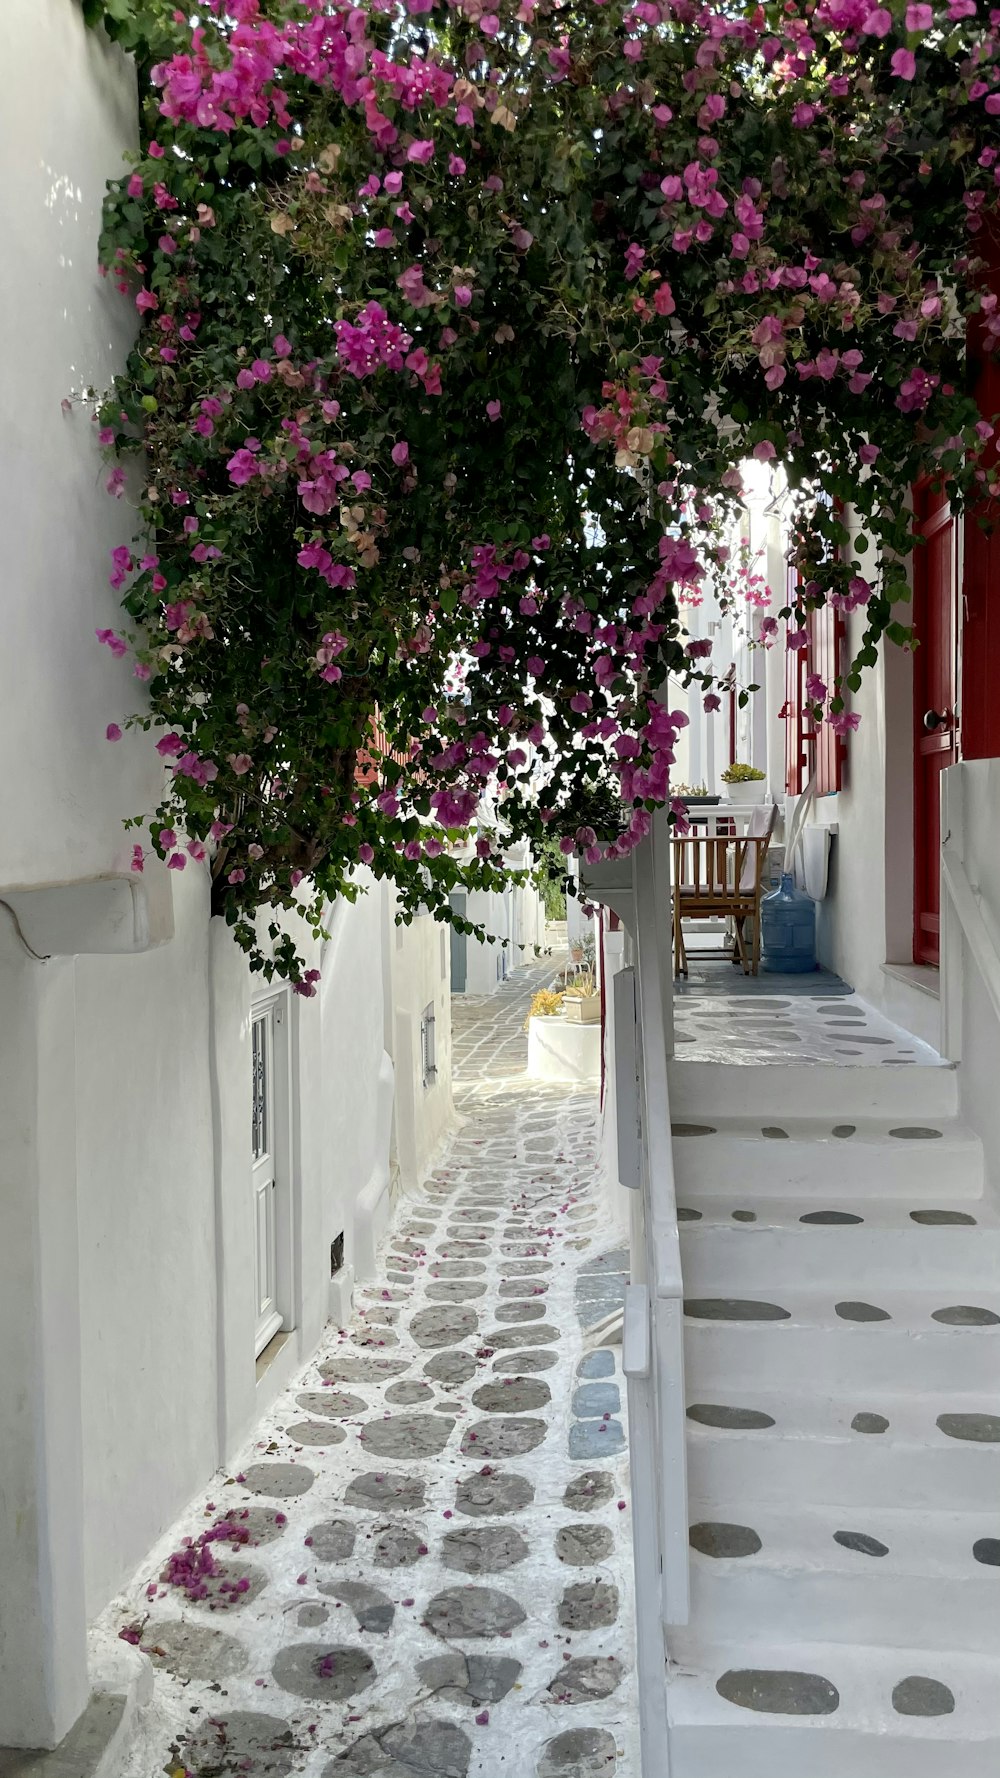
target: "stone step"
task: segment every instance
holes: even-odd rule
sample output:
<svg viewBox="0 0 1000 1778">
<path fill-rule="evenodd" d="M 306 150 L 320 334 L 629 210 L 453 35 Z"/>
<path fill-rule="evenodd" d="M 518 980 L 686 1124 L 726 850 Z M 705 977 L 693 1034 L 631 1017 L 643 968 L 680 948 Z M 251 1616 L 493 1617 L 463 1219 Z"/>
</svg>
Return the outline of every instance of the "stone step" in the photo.
<svg viewBox="0 0 1000 1778">
<path fill-rule="evenodd" d="M 842 1123 L 876 1118 L 918 1123 L 956 1117 L 958 1110 L 958 1071 L 954 1065 L 943 1061 L 937 1066 L 846 1065 L 838 1062 L 766 1062 L 759 1065 L 720 1061 L 690 1061 L 679 1055 L 669 1063 L 671 1113 L 676 1118 L 710 1121 L 723 1105 L 731 1117 L 745 1116 L 780 1123 L 793 1107 L 796 1116 Z"/>
<path fill-rule="evenodd" d="M 939 1289 L 887 1296 L 883 1302 L 865 1297 L 862 1279 L 846 1297 L 836 1293 L 783 1290 L 780 1298 L 687 1297 L 685 1305 L 685 1366 L 689 1400 L 728 1399 L 733 1391 L 799 1391 L 846 1396 L 851 1388 L 864 1390 L 864 1399 L 878 1392 L 952 1395 L 957 1385 L 967 1394 L 994 1394 L 1000 1374 L 1000 1291 L 942 1285 Z"/>
<path fill-rule="evenodd" d="M 684 1286 L 687 1294 L 753 1293 L 808 1278 L 814 1289 L 824 1285 L 848 1292 L 862 1279 L 867 1292 L 895 1291 L 902 1277 L 909 1288 L 988 1287 L 1000 1276 L 1000 1220 L 991 1204 L 980 1198 L 938 1200 L 931 1198 L 864 1200 L 849 1196 L 773 1198 L 744 1195 L 738 1205 L 728 1196 L 699 1189 L 678 1206 Z"/>
<path fill-rule="evenodd" d="M 758 1192 L 771 1197 L 847 1198 L 899 1196 L 911 1200 L 950 1203 L 952 1199 L 981 1197 L 984 1177 L 982 1142 L 966 1125 L 942 1117 L 931 1123 L 925 1111 L 919 1121 L 880 1118 L 835 1120 L 785 1116 L 770 1122 L 766 1114 L 688 1119 L 671 1106 L 676 1191 L 679 1203 L 700 1192 L 732 1197 L 735 1204 Z"/>
<path fill-rule="evenodd" d="M 895 1397 L 860 1383 L 853 1395 L 831 1399 L 819 1393 L 784 1394 L 744 1390 L 738 1399 L 718 1386 L 714 1398 L 688 1390 L 688 1486 L 693 1498 L 730 1499 L 785 1505 L 791 1513 L 802 1503 L 885 1510 L 895 1506 L 934 1508 L 946 1503 L 956 1511 L 994 1512 L 1000 1493 L 1000 1391 L 995 1380 L 990 1392 L 937 1397 L 924 1394 Z M 751 1410 L 753 1424 L 719 1424 L 718 1408 Z"/>
<path fill-rule="evenodd" d="M 1000 1681 L 1000 1661 L 958 1652 L 794 1642 L 764 1643 L 754 1637 L 717 1643 L 695 1640 L 689 1632 L 669 1632 L 668 1695 L 670 1731 L 670 1778 L 933 1778 L 994 1778 L 1000 1764 L 1000 1731 L 996 1703 Z M 743 1702 L 732 1702 L 718 1691 L 718 1682 Z M 945 1714 L 907 1714 L 903 1711 L 932 1709 Z M 775 1682 L 766 1676 L 773 1674 L 795 1676 Z M 767 1710 L 768 1700 L 782 1708 Z"/>
<path fill-rule="evenodd" d="M 962 1513 L 854 1505 L 817 1506 L 748 1504 L 741 1490 L 722 1496 L 698 1497 L 690 1501 L 692 1610 L 700 1635 L 722 1638 L 754 1637 L 765 1625 L 768 1637 L 781 1641 L 822 1639 L 833 1642 L 855 1643 L 862 1623 L 865 1635 L 881 1647 L 944 1647 L 987 1655 L 997 1653 L 1000 1541 L 996 1512 Z"/>
</svg>

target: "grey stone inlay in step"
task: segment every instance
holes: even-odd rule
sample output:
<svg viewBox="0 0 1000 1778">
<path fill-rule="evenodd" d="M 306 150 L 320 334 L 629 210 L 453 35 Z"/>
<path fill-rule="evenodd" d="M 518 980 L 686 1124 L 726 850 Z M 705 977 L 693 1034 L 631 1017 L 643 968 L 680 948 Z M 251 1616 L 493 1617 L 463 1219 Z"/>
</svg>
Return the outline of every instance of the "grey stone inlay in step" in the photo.
<svg viewBox="0 0 1000 1778">
<path fill-rule="evenodd" d="M 421 1660 L 417 1666 L 418 1676 L 425 1687 L 445 1700 L 457 1702 L 490 1703 L 499 1702 L 517 1682 L 522 1671 L 522 1664 L 513 1658 L 464 1654 L 454 1651 Z"/>
<path fill-rule="evenodd" d="M 305 1543 L 317 1560 L 328 1562 L 346 1560 L 352 1555 L 355 1543 L 356 1529 L 352 1521 L 344 1519 L 333 1519 L 313 1525 L 306 1534 Z"/>
<path fill-rule="evenodd" d="M 778 1305 L 770 1302 L 746 1299 L 724 1298 L 704 1298 L 700 1299 L 684 1299 L 684 1314 L 696 1319 L 737 1321 L 776 1321 L 791 1319 L 790 1312 Z"/>
<path fill-rule="evenodd" d="M 210 1608 L 214 1613 L 240 1611 L 253 1602 L 264 1591 L 268 1578 L 263 1570 L 243 1561 L 228 1559 L 224 1562 L 215 1561 L 215 1573 L 198 1578 L 199 1597 L 191 1601 L 195 1606 Z"/>
<path fill-rule="evenodd" d="M 447 1721 L 428 1719 L 394 1725 L 390 1728 L 363 1736 L 324 1768 L 323 1778 L 422 1778 L 466 1778 L 473 1745 L 463 1730 Z"/>
<path fill-rule="evenodd" d="M 485 1517 L 516 1512 L 531 1504 L 534 1498 L 534 1488 L 527 1479 L 517 1474 L 490 1471 L 469 1476 L 460 1482 L 456 1488 L 455 1505 L 457 1511 L 467 1516 Z"/>
<path fill-rule="evenodd" d="M 682 1206 L 678 1206 L 677 1213 L 678 1222 L 689 1221 L 698 1221 L 702 1220 L 702 1212 L 690 1207 Z"/>
<path fill-rule="evenodd" d="M 982 1413 L 944 1413 L 937 1418 L 937 1426 L 947 1436 L 953 1439 L 981 1443 L 1000 1443 L 1000 1416 Z"/>
<path fill-rule="evenodd" d="M 218 1682 L 242 1672 L 249 1663 L 249 1651 L 238 1639 L 214 1627 L 178 1619 L 157 1621 L 147 1625 L 140 1646 L 155 1668 L 165 1668 L 181 1681 L 195 1680 Z M 0 1774 L 5 1769 L 0 1760 Z"/>
<path fill-rule="evenodd" d="M 765 1430 L 775 1425 L 775 1419 L 761 1410 L 717 1404 L 693 1404 L 687 1408 L 687 1417 L 698 1423 L 719 1428 L 738 1430 Z"/>
<path fill-rule="evenodd" d="M 986 1537 L 977 1540 L 973 1546 L 973 1555 L 975 1560 L 984 1565 L 1000 1567 L 1000 1538 Z"/>
<path fill-rule="evenodd" d="M 600 1382 L 588 1382 L 578 1387 L 573 1394 L 572 1403 L 572 1412 L 580 1418 L 599 1418 L 606 1414 L 615 1414 L 621 1411 L 621 1400 L 619 1388 L 616 1384 Z"/>
<path fill-rule="evenodd" d="M 344 1497 L 347 1504 L 363 1507 L 393 1510 L 414 1510 L 424 1506 L 425 1484 L 422 1477 L 390 1472 L 370 1472 L 354 1478 L 347 1486 Z"/>
<path fill-rule="evenodd" d="M 848 1550 L 871 1557 L 883 1557 L 889 1553 L 888 1547 L 877 1539 L 864 1533 L 847 1530 L 839 1530 L 833 1534 L 835 1542 Z"/>
<path fill-rule="evenodd" d="M 490 1588 L 456 1587 L 442 1591 L 431 1600 L 425 1613 L 424 1622 L 432 1632 L 444 1638 L 476 1638 L 508 1634 L 525 1622 L 526 1614 L 519 1602 L 510 1595 Z"/>
<path fill-rule="evenodd" d="M 945 1325 L 964 1326 L 989 1326 L 1000 1325 L 1000 1315 L 989 1309 L 972 1305 L 954 1305 L 934 1311 L 932 1318 Z"/>
<path fill-rule="evenodd" d="M 499 1286 L 499 1295 L 503 1298 L 513 1298 L 522 1299 L 528 1296 L 541 1299 L 549 1289 L 549 1281 L 529 1278 L 527 1282 L 523 1279 L 503 1280 Z"/>
<path fill-rule="evenodd" d="M 949 1687 L 941 1682 L 929 1677 L 912 1675 L 902 1680 L 895 1687 L 892 1693 L 892 1705 L 898 1714 L 917 1717 L 937 1717 L 950 1714 L 955 1710 L 955 1698 Z"/>
<path fill-rule="evenodd" d="M 326 1381 L 362 1383 L 390 1379 L 410 1369 L 410 1360 L 384 1358 L 374 1353 L 356 1354 L 338 1353 L 336 1357 L 322 1362 L 318 1366 L 320 1376 Z"/>
<path fill-rule="evenodd" d="M 206 1717 L 184 1740 L 184 1764 L 191 1768 L 196 1778 L 215 1778 L 219 1774 L 239 1774 L 239 1778 L 284 1778 L 293 1770 L 298 1752 L 303 1751 L 297 1745 L 288 1722 L 267 1714 L 248 1711 L 236 1711 L 226 1715 Z"/>
<path fill-rule="evenodd" d="M 609 1348 L 601 1348 L 586 1355 L 577 1365 L 577 1375 L 586 1379 L 604 1378 L 613 1375 L 615 1370 L 615 1355 Z"/>
<path fill-rule="evenodd" d="M 883 1415 L 873 1412 L 862 1411 L 855 1415 L 851 1422 L 851 1427 L 854 1431 L 865 1434 L 883 1434 L 889 1429 L 889 1420 Z"/>
<path fill-rule="evenodd" d="M 841 1319 L 858 1322 L 876 1322 L 890 1320 L 891 1316 L 889 1312 L 875 1305 L 862 1301 L 846 1301 L 835 1304 L 835 1312 Z"/>
<path fill-rule="evenodd" d="M 929 1124 L 899 1124 L 895 1129 L 889 1131 L 890 1136 L 896 1136 L 900 1142 L 936 1142 L 939 1136 L 944 1136 L 944 1130 L 933 1130 Z"/>
<path fill-rule="evenodd" d="M 496 1572 L 501 1572 L 522 1562 L 529 1553 L 529 1546 L 518 1530 L 509 1525 L 460 1528 L 450 1532 L 442 1540 L 441 1557 L 445 1567 L 470 1574 Z"/>
<path fill-rule="evenodd" d="M 547 1742 L 537 1768 L 537 1778 L 614 1778 L 617 1764 L 617 1751 L 614 1737 L 608 1730 L 596 1728 L 581 1728 L 567 1731 Z"/>
<path fill-rule="evenodd" d="M 429 1384 L 416 1380 L 395 1383 L 386 1388 L 384 1400 L 394 1405 L 413 1405 L 431 1400 L 434 1396 L 434 1390 Z"/>
<path fill-rule="evenodd" d="M 823 1676 L 798 1671 L 759 1669 L 729 1670 L 717 1680 L 716 1691 L 726 1700 L 745 1709 L 769 1714 L 803 1716 L 833 1714 L 841 1702 L 836 1687 Z"/>
<path fill-rule="evenodd" d="M 260 1463 L 251 1466 L 244 1474 L 244 1485 L 252 1492 L 278 1498 L 293 1498 L 305 1493 L 313 1484 L 315 1479 L 314 1472 L 304 1465 L 288 1463 Z"/>
<path fill-rule="evenodd" d="M 679 1138 L 691 1138 L 709 1136 L 717 1133 L 716 1127 L 697 1123 L 676 1122 L 671 1125 L 672 1136 Z"/>
<path fill-rule="evenodd" d="M 503 1417 L 475 1422 L 464 1433 L 461 1445 L 462 1455 L 490 1459 L 523 1455 L 539 1446 L 546 1437 L 548 1426 L 544 1420 L 522 1416 L 508 1418 Z"/>
<path fill-rule="evenodd" d="M 408 1527 L 389 1525 L 378 1534 L 373 1544 L 373 1558 L 375 1565 L 381 1568 L 394 1568 L 410 1565 L 428 1553 L 423 1536 Z"/>
<path fill-rule="evenodd" d="M 297 1394 L 296 1404 L 311 1416 L 344 1418 L 368 1412 L 368 1403 L 360 1397 L 347 1391 L 331 1387 L 325 1390 Z"/>
<path fill-rule="evenodd" d="M 433 1300 L 460 1303 L 473 1300 L 485 1294 L 487 1287 L 486 1282 L 474 1280 L 447 1280 L 426 1285 L 426 1296 Z"/>
<path fill-rule="evenodd" d="M 517 1376 L 529 1372 L 540 1372 L 552 1368 L 558 1361 L 558 1353 L 547 1348 L 520 1348 L 508 1353 L 502 1353 L 494 1359 L 492 1369 L 499 1374 Z"/>
<path fill-rule="evenodd" d="M 508 1304 L 500 1304 L 496 1309 L 497 1320 L 506 1323 L 522 1323 L 542 1320 L 546 1311 L 544 1303 L 522 1301 Z"/>
<path fill-rule="evenodd" d="M 394 1602 L 379 1589 L 362 1582 L 339 1580 L 321 1583 L 319 1589 L 324 1595 L 335 1599 L 342 1604 L 347 1605 L 356 1618 L 360 1630 L 377 1634 L 389 1634 L 395 1613 Z"/>
<path fill-rule="evenodd" d="M 548 1694 L 556 1704 L 576 1705 L 587 1703 L 610 1696 L 617 1689 L 622 1677 L 622 1667 L 616 1657 L 584 1656 L 567 1661 L 549 1684 Z"/>
<path fill-rule="evenodd" d="M 299 1446 L 322 1447 L 330 1447 L 345 1441 L 346 1434 L 342 1427 L 331 1421 L 298 1421 L 285 1428 L 286 1436 Z"/>
<path fill-rule="evenodd" d="M 380 1456 L 389 1456 L 409 1459 L 438 1455 L 443 1450 L 456 1423 L 454 1419 L 428 1413 L 391 1415 L 387 1419 L 367 1421 L 361 1431 L 361 1440 L 367 1452 Z"/>
<path fill-rule="evenodd" d="M 621 1420 L 614 1418 L 602 1420 L 576 1420 L 570 1425 L 568 1445 L 570 1458 L 580 1461 L 603 1459 L 617 1454 L 625 1449 L 624 1429 Z"/>
<path fill-rule="evenodd" d="M 614 1550 L 614 1537 L 612 1531 L 604 1525 L 583 1523 L 561 1527 L 556 1536 L 555 1549 L 558 1560 L 572 1566 L 591 1566 L 607 1560 Z"/>
<path fill-rule="evenodd" d="M 476 1332 L 478 1325 L 478 1317 L 474 1311 L 465 1308 L 444 1306 L 420 1310 L 410 1320 L 409 1333 L 417 1345 L 426 1348 L 436 1348 L 456 1346 Z"/>
<path fill-rule="evenodd" d="M 484 1412 L 495 1413 L 522 1413 L 536 1411 L 551 1402 L 551 1392 L 547 1384 L 536 1379 L 515 1377 L 506 1383 L 494 1382 L 483 1385 L 473 1393 L 472 1400 L 474 1405 Z"/>
<path fill-rule="evenodd" d="M 483 1345 L 493 1350 L 514 1349 L 523 1346 L 544 1346 L 557 1342 L 561 1336 L 559 1328 L 544 1323 L 536 1323 L 528 1326 L 494 1329 L 482 1336 Z"/>
<path fill-rule="evenodd" d="M 442 1352 L 424 1364 L 424 1375 L 448 1388 L 459 1388 L 474 1375 L 478 1367 L 475 1359 L 466 1352 Z"/>
<path fill-rule="evenodd" d="M 736 1209 L 731 1212 L 732 1219 L 738 1222 L 747 1223 L 754 1223 L 757 1219 L 756 1213 L 746 1209 Z"/>
<path fill-rule="evenodd" d="M 376 1670 L 371 1657 L 361 1647 L 327 1643 L 310 1642 L 284 1646 L 279 1651 L 272 1666 L 272 1675 L 277 1684 L 297 1697 L 332 1702 L 354 1697 L 368 1689 L 375 1682 Z"/>
<path fill-rule="evenodd" d="M 605 1471 L 592 1470 L 583 1472 L 569 1482 L 563 1496 L 563 1504 L 572 1511 L 592 1511 L 608 1503 L 614 1496 L 615 1488 L 613 1479 Z"/>
<path fill-rule="evenodd" d="M 788 1131 L 779 1126 L 763 1126 L 761 1129 L 761 1134 L 765 1139 L 772 1140 L 783 1140 L 788 1139 Z"/>
<path fill-rule="evenodd" d="M 316 1628 L 326 1623 L 330 1615 L 329 1608 L 321 1604 L 310 1602 L 301 1606 L 296 1615 L 296 1622 L 299 1627 L 306 1628 Z"/>
<path fill-rule="evenodd" d="M 863 1223 L 863 1218 L 858 1214 L 828 1209 L 803 1214 L 799 1219 L 800 1223 L 814 1225 L 855 1225 Z"/>
<path fill-rule="evenodd" d="M 744 1525 L 722 1522 L 706 1521 L 693 1524 L 689 1527 L 689 1544 L 699 1553 L 715 1559 L 738 1558 L 748 1557 L 759 1553 L 762 1547 L 761 1539 L 754 1529 Z"/>
<path fill-rule="evenodd" d="M 617 1619 L 619 1611 L 619 1589 L 613 1584 L 598 1580 L 578 1583 L 566 1588 L 558 1607 L 558 1622 L 563 1628 L 573 1631 L 584 1631 L 610 1627 Z"/>
<path fill-rule="evenodd" d="M 833 1136 L 839 1139 L 847 1139 L 853 1136 L 856 1132 L 856 1126 L 852 1124 L 839 1124 L 832 1127 L 832 1132 Z"/>
<path fill-rule="evenodd" d="M 977 1219 L 969 1213 L 945 1209 L 927 1209 L 910 1212 L 910 1219 L 922 1226 L 975 1226 Z"/>
<path fill-rule="evenodd" d="M 428 1274 L 432 1279 L 445 1278 L 465 1279 L 480 1276 L 488 1270 L 484 1262 L 464 1259 L 436 1259 L 428 1269 Z"/>
</svg>

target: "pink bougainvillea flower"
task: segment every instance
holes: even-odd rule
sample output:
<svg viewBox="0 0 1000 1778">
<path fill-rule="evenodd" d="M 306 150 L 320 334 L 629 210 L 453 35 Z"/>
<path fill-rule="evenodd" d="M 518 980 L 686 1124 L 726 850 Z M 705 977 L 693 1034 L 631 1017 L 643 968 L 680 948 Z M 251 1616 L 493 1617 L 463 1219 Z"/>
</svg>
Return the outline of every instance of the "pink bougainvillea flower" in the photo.
<svg viewBox="0 0 1000 1778">
<path fill-rule="evenodd" d="M 391 458 L 394 464 L 401 467 L 407 463 L 409 458 L 409 443 L 405 440 L 401 440 L 393 445 L 391 452 Z"/>
<path fill-rule="evenodd" d="M 495 422 L 501 417 L 502 409 L 502 403 L 498 400 L 490 400 L 486 406 L 486 413 L 491 422 Z"/>
<path fill-rule="evenodd" d="M 116 723 L 108 723 L 105 733 L 107 741 L 116 742 L 122 738 L 122 728 Z"/>
<path fill-rule="evenodd" d="M 891 70 L 899 78 L 910 82 L 915 78 L 916 70 L 916 58 L 914 52 L 908 49 L 900 48 L 894 52 L 891 58 Z"/>
<path fill-rule="evenodd" d="M 752 456 L 756 459 L 762 461 L 769 461 L 775 459 L 777 454 L 774 444 L 768 440 L 760 440 L 753 448 Z"/>
</svg>

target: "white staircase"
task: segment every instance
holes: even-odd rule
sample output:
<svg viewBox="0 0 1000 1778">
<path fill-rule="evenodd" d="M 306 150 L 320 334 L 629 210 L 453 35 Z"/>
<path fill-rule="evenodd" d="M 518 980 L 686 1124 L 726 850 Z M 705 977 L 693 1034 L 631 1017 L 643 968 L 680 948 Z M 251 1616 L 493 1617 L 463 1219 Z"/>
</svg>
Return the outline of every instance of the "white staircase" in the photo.
<svg viewBox="0 0 1000 1778">
<path fill-rule="evenodd" d="M 670 1778 L 997 1778 L 1000 1763 L 1000 1218 L 984 1192 L 983 1156 L 977 1137 L 958 1121 L 956 1071 L 946 1067 L 736 1066 L 678 1062 L 671 1064 L 671 1104 L 684 1285 L 692 1612 L 688 1626 L 667 1631 Z"/>
</svg>

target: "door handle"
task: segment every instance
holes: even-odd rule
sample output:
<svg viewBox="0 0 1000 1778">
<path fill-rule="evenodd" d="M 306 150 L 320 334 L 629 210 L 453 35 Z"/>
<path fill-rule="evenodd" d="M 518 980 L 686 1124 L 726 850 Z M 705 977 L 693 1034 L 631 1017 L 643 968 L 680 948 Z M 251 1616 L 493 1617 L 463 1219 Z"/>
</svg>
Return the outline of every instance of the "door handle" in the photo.
<svg viewBox="0 0 1000 1778">
<path fill-rule="evenodd" d="M 948 711 L 941 712 L 931 709 L 924 713 L 922 724 L 924 731 L 930 733 L 943 726 L 950 726 L 950 715 Z"/>
</svg>

